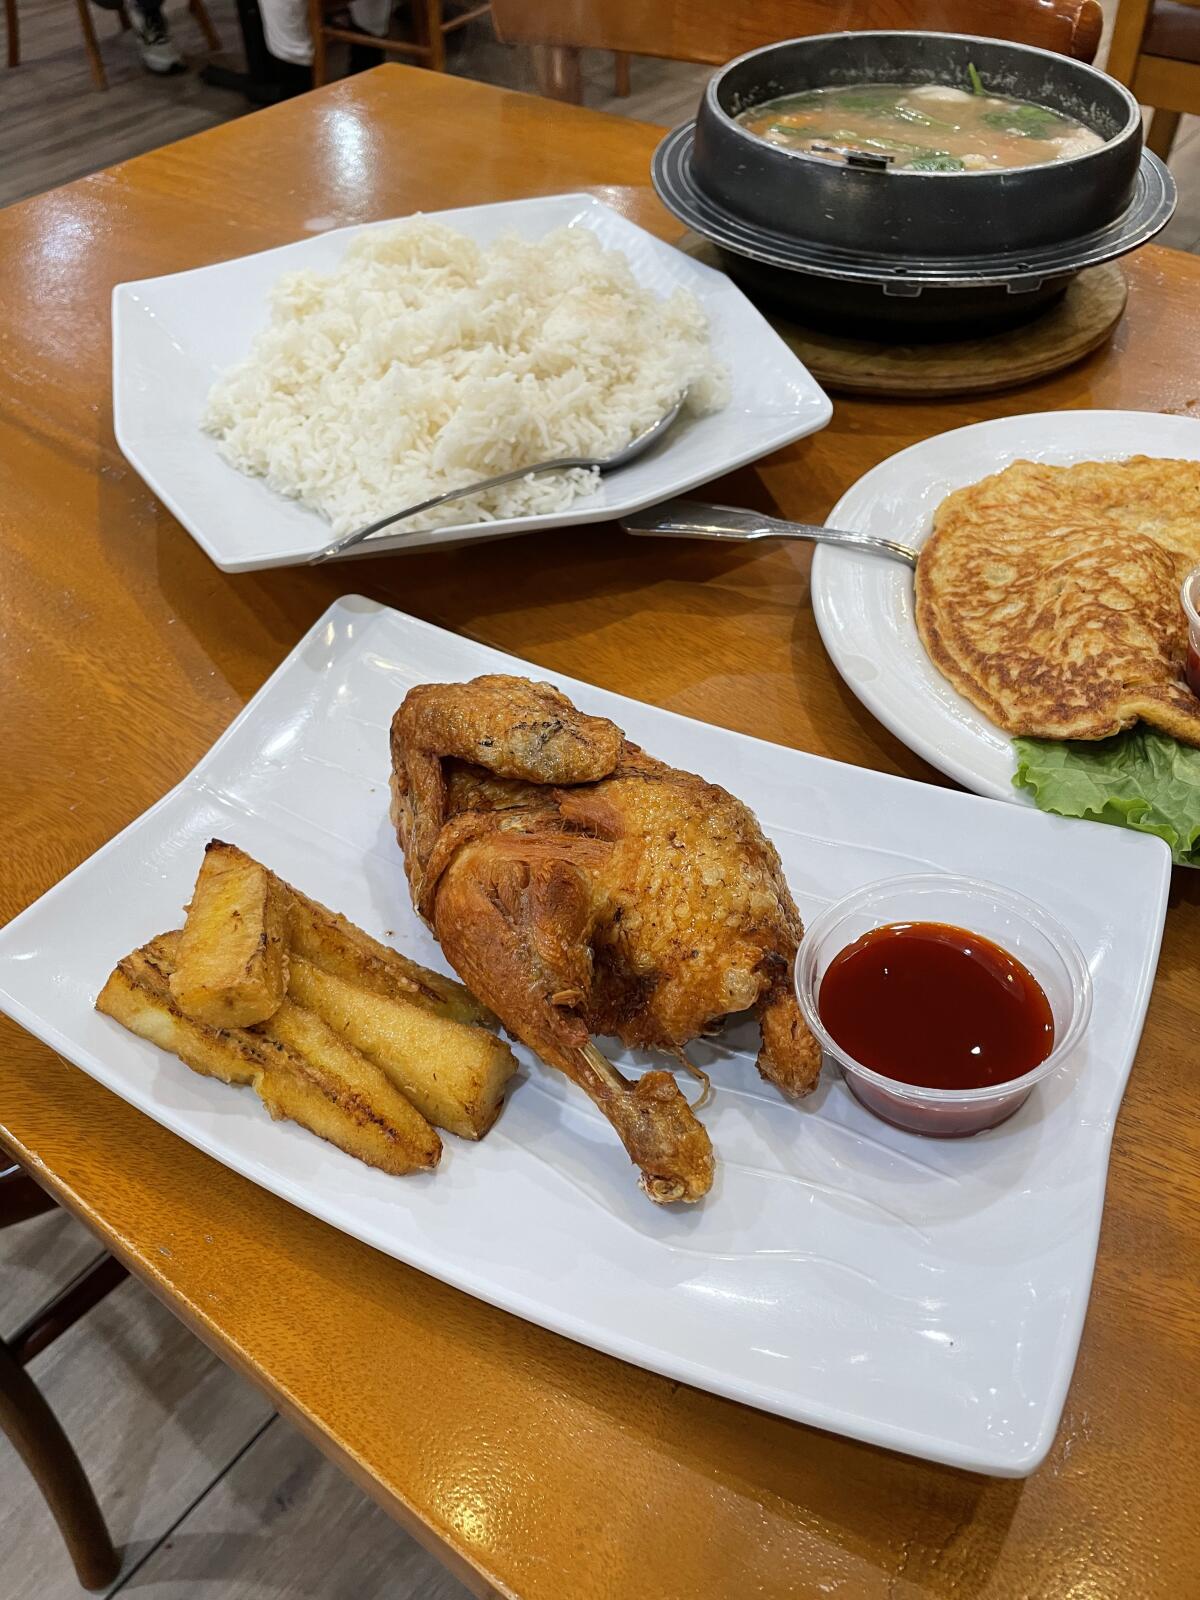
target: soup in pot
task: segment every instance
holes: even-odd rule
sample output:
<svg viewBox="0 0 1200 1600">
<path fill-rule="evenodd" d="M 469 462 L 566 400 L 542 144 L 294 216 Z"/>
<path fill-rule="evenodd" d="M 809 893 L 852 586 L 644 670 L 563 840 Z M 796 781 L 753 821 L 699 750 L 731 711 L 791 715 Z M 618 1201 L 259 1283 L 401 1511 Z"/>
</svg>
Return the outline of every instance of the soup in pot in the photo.
<svg viewBox="0 0 1200 1600">
<path fill-rule="evenodd" d="M 888 165 L 919 171 L 953 172 L 1010 169 L 1060 160 L 1098 148 L 1106 141 L 1078 121 L 1058 111 L 1028 101 L 937 84 L 862 83 L 843 87 L 830 87 L 774 98 L 742 112 L 736 120 L 750 131 L 775 145 L 839 161 L 846 151 L 868 153 L 890 158 Z"/>
</svg>

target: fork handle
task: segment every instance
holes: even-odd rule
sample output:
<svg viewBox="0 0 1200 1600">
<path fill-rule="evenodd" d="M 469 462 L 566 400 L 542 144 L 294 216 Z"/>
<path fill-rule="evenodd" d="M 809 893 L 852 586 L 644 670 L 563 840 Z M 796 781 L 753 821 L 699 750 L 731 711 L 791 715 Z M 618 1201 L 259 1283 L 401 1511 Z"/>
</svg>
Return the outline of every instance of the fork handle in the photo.
<svg viewBox="0 0 1200 1600">
<path fill-rule="evenodd" d="M 628 533 L 643 536 L 690 537 L 741 542 L 769 538 L 815 542 L 862 549 L 894 559 L 915 569 L 918 553 L 909 546 L 872 534 L 788 521 L 748 510 L 681 499 L 667 502 L 622 518 L 621 525 Z"/>
<path fill-rule="evenodd" d="M 395 523 L 446 503 L 521 479 L 556 471 L 594 467 L 595 462 L 579 458 L 564 458 L 519 468 L 447 491 L 382 518 L 338 539 L 310 559 L 310 564 L 318 564 L 335 557 Z"/>
</svg>

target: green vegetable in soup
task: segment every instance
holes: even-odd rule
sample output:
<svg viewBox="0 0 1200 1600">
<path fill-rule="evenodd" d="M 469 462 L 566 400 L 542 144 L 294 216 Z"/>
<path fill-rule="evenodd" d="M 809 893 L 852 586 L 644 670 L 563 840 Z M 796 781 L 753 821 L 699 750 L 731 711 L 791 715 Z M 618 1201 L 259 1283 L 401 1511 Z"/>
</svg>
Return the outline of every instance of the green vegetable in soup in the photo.
<svg viewBox="0 0 1200 1600">
<path fill-rule="evenodd" d="M 961 158 L 951 155 L 931 152 L 926 155 L 917 157 L 908 163 L 908 170 L 917 171 L 965 171 L 965 163 Z"/>
<path fill-rule="evenodd" d="M 981 120 L 988 126 L 1028 138 L 1044 140 L 1061 135 L 1069 124 L 1070 120 L 1047 108 L 1030 104 L 1016 104 L 1010 107 L 984 114 Z"/>
<path fill-rule="evenodd" d="M 972 91 L 975 95 L 983 95 L 985 92 L 981 78 L 973 62 L 968 62 L 967 69 Z"/>
<path fill-rule="evenodd" d="M 937 119 L 915 108 L 902 104 L 895 106 L 894 116 L 901 122 L 918 126 L 930 128 L 951 129 L 955 124 Z"/>
<path fill-rule="evenodd" d="M 868 115 L 893 114 L 899 100 L 906 91 L 906 86 L 895 84 L 870 84 L 847 86 L 843 91 L 826 94 L 826 103 L 842 109 L 851 110 Z"/>
<path fill-rule="evenodd" d="M 812 142 L 836 144 L 840 145 L 853 140 L 857 136 L 844 130 L 824 130 L 806 126 L 799 126 L 791 124 L 769 124 L 766 131 L 787 137 L 797 142 L 807 145 Z"/>
<path fill-rule="evenodd" d="M 904 97 L 908 91 L 907 86 L 885 84 L 878 86 L 862 85 L 829 95 L 825 103 L 831 107 L 847 111 L 866 118 L 892 118 L 915 126 L 950 128 L 955 124 L 939 120 L 922 109 L 904 103 Z"/>
<path fill-rule="evenodd" d="M 769 124 L 767 131 L 774 132 L 803 143 L 829 144 L 841 148 L 858 148 L 918 156 L 941 155 L 947 153 L 920 145 L 891 139 L 881 135 L 865 135 L 855 130 L 844 128 L 824 130 L 789 124 Z"/>
<path fill-rule="evenodd" d="M 948 153 L 925 145 L 898 140 L 879 134 L 864 134 L 850 130 L 842 129 L 833 134 L 825 135 L 810 134 L 809 137 L 824 139 L 828 142 L 899 154 L 918 156 L 941 155 Z"/>
<path fill-rule="evenodd" d="M 781 147 L 804 151 L 818 145 L 888 155 L 896 168 L 915 163 L 924 171 L 961 171 L 985 164 L 1000 170 L 1049 162 L 1066 153 L 1057 138 L 1083 132 L 1082 146 L 1097 142 L 1075 120 L 1057 110 L 993 94 L 971 63 L 968 76 L 975 94 L 968 95 L 950 85 L 935 85 L 928 99 L 919 87 L 894 83 L 852 84 L 782 96 L 739 114 L 743 126 Z M 939 88 L 952 90 L 949 101 L 935 93 Z"/>
</svg>

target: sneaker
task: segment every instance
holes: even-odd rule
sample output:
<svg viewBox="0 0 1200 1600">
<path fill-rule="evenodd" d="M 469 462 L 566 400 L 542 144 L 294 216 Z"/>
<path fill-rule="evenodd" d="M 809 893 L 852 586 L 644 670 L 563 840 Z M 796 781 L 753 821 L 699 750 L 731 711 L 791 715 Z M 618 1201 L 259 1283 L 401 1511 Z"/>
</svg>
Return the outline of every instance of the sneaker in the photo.
<svg viewBox="0 0 1200 1600">
<path fill-rule="evenodd" d="M 143 64 L 148 71 L 161 75 L 175 74 L 186 69 L 184 59 L 172 41 L 164 18 L 160 12 L 155 15 L 147 15 L 135 4 L 128 4 L 127 9 L 133 29 L 137 36 Z"/>
</svg>

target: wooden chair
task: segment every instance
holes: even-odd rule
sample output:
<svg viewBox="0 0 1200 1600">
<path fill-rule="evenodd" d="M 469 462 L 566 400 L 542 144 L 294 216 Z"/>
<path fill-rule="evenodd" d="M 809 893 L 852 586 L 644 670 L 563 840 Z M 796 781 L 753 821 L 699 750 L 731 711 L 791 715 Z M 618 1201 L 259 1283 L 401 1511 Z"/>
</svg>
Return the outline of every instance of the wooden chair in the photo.
<svg viewBox="0 0 1200 1600">
<path fill-rule="evenodd" d="M 83 1588 L 106 1588 L 118 1573 L 120 1561 L 80 1461 L 52 1410 L 23 1367 L 128 1275 L 123 1267 L 106 1253 L 83 1272 L 9 1340 L 0 1339 L 0 1425 L 31 1472 L 57 1522 Z M 54 1202 L 0 1151 L 0 1229 L 54 1208 Z"/>
<path fill-rule="evenodd" d="M 106 90 L 108 85 L 94 24 L 90 0 L 75 0 L 93 79 L 97 89 Z M 17 0 L 4 0 L 7 41 L 7 67 L 12 68 L 20 65 L 20 45 Z M 210 52 L 218 52 L 221 47 L 220 40 L 203 0 L 189 0 L 188 8 L 201 31 Z M 132 26 L 125 7 L 122 3 L 115 11 L 122 31 L 128 30 Z"/>
<path fill-rule="evenodd" d="M 761 0 L 736 6 L 728 0 L 493 0 L 492 11 L 498 38 L 507 43 L 524 43 L 536 47 L 540 87 L 555 99 L 580 100 L 579 50 L 587 47 L 718 66 L 748 50 L 783 39 L 850 29 L 919 29 L 984 35 L 1038 46 L 1090 62 L 1099 44 L 1104 19 L 1098 0 Z"/>
<path fill-rule="evenodd" d="M 1149 149 L 1166 161 L 1183 113 L 1200 114 L 1200 0 L 1120 0 L 1107 65 L 1109 73 L 1127 86 L 1141 103 L 1154 108 L 1147 139 Z"/>
<path fill-rule="evenodd" d="M 490 12 L 490 0 L 483 0 L 447 17 L 444 12 L 443 0 L 411 0 L 415 38 L 411 40 L 379 36 L 329 20 L 329 12 L 345 10 L 346 0 L 309 0 L 310 25 L 314 48 L 313 67 L 313 87 L 319 87 L 327 81 L 327 43 L 336 40 L 380 49 L 388 54 L 409 57 L 435 71 L 446 71 L 446 36 Z"/>
</svg>

